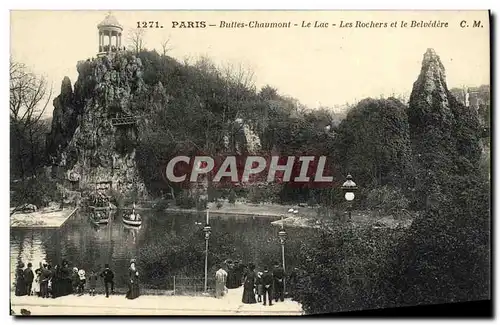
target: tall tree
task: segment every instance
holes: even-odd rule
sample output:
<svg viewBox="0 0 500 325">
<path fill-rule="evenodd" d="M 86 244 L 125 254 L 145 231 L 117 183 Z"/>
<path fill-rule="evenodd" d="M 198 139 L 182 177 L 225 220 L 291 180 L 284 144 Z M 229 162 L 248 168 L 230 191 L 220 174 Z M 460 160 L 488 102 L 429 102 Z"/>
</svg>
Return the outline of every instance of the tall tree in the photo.
<svg viewBox="0 0 500 325">
<path fill-rule="evenodd" d="M 43 128 L 44 124 L 40 122 L 52 95 L 52 88 L 43 76 L 38 76 L 30 71 L 24 64 L 12 61 L 10 63 L 10 123 L 13 134 L 14 149 L 17 160 L 17 168 L 20 175 L 23 179 L 28 172 L 26 166 L 26 161 L 30 162 L 31 172 L 34 176 L 37 165 L 36 150 L 38 146 L 38 139 L 37 135 Z M 23 144 L 23 141 L 28 142 Z"/>
<path fill-rule="evenodd" d="M 145 29 L 139 28 L 130 31 L 128 35 L 128 41 L 130 45 L 129 46 L 131 49 L 137 53 L 141 52 L 145 47 L 145 39 L 144 41 L 145 35 Z"/>
</svg>

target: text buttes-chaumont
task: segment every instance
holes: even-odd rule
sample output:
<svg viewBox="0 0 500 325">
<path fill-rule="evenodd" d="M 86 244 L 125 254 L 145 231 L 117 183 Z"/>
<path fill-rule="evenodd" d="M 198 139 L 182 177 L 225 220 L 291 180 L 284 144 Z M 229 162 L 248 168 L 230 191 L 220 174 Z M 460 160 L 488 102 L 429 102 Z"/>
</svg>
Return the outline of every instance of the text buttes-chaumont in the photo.
<svg viewBox="0 0 500 325">
<path fill-rule="evenodd" d="M 246 22 L 230 21 L 232 22 L 226 21 L 220 21 L 219 27 L 222 28 L 277 28 L 289 28 L 291 27 L 291 23 L 290 21 L 286 22 L 266 22 L 252 21 Z"/>
</svg>

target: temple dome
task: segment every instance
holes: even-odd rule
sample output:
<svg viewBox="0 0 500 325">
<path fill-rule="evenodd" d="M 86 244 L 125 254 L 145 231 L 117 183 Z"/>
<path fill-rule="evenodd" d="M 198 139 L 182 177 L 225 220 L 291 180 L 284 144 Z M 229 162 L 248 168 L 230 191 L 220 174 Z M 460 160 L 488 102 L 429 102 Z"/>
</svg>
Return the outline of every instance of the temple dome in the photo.
<svg viewBox="0 0 500 325">
<path fill-rule="evenodd" d="M 118 21 L 112 14 L 108 14 L 102 22 L 97 25 L 99 26 L 97 26 L 99 29 L 105 27 L 113 27 L 117 28 L 122 29 L 122 26 Z"/>
</svg>

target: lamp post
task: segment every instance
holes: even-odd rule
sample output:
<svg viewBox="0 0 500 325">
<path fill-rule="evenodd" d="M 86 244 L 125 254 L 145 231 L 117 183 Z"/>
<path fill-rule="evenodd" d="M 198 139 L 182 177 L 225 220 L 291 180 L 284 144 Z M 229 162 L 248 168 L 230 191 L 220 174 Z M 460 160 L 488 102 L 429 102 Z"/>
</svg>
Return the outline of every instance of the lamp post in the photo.
<svg viewBox="0 0 500 325">
<path fill-rule="evenodd" d="M 283 271 L 285 274 L 286 270 L 285 257 L 285 253 L 284 246 L 288 236 L 284 228 L 284 224 L 283 217 L 281 217 L 281 228 L 279 232 L 278 231 L 278 236 L 281 246 L 282 259 Z M 288 211 L 288 214 L 293 214 L 293 215 L 298 213 L 297 209 L 290 208 Z M 286 276 L 283 280 L 283 292 L 286 292 Z"/>
<path fill-rule="evenodd" d="M 344 196 L 346 200 L 349 204 L 348 208 L 349 220 L 351 220 L 352 201 L 354 200 L 355 196 L 354 192 L 358 189 L 358 188 L 356 184 L 352 179 L 352 177 L 349 173 L 347 176 L 347 180 L 343 183 L 342 187 L 341 187 L 345 194 Z"/>
<path fill-rule="evenodd" d="M 206 224 L 203 229 L 204 234 L 205 238 L 205 277 L 204 288 L 204 292 L 207 293 L 208 277 L 208 254 L 209 240 L 211 233 L 211 228 L 209 224 L 209 213 L 207 209 L 207 217 Z"/>
</svg>

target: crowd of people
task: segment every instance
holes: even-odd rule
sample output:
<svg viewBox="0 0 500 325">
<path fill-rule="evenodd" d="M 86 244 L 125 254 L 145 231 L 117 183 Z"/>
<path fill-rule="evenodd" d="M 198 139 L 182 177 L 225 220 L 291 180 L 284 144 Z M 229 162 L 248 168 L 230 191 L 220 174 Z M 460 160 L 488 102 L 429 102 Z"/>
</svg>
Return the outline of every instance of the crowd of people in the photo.
<svg viewBox="0 0 500 325">
<path fill-rule="evenodd" d="M 99 273 L 92 270 L 88 273 L 82 268 L 75 267 L 71 268 L 66 260 L 63 260 L 61 264 L 53 266 L 49 263 L 40 261 L 38 269 L 34 270 L 31 262 L 26 265 L 20 261 L 16 268 L 15 277 L 15 296 L 37 296 L 43 298 L 55 298 L 72 294 L 77 295 L 84 295 L 87 287 L 89 296 L 95 296 L 97 283 L 100 277 L 104 284 L 104 292 L 108 299 L 110 294 L 114 294 L 115 279 L 115 275 L 107 263 Z M 128 290 L 125 298 L 132 299 L 139 297 L 139 271 L 137 270 L 135 258 L 130 261 L 128 284 Z"/>
<path fill-rule="evenodd" d="M 215 285 L 215 294 L 216 298 L 221 298 L 227 293 L 227 289 L 236 288 L 243 285 L 243 292 L 242 303 L 249 304 L 262 303 L 266 306 L 269 301 L 269 306 L 273 306 L 273 300 L 276 302 L 280 301 L 283 302 L 285 297 L 285 285 L 286 277 L 284 269 L 280 264 L 276 262 L 271 270 L 265 265 L 261 271 L 257 271 L 255 266 L 252 262 L 245 266 L 238 262 L 227 261 L 222 263 L 215 275 L 216 284 Z M 292 291 L 296 285 L 298 270 L 294 269 L 288 277 L 288 291 Z"/>
</svg>

